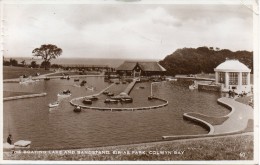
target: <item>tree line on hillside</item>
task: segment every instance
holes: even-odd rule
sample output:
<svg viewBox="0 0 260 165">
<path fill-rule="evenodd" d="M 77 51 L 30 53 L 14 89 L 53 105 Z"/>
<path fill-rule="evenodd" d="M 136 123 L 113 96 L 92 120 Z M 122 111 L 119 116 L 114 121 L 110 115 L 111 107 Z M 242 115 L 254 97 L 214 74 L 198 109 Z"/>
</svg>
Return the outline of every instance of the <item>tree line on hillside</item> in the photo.
<svg viewBox="0 0 260 165">
<path fill-rule="evenodd" d="M 210 73 L 214 73 L 214 68 L 217 68 L 216 67 L 227 59 L 236 59 L 243 63 L 251 69 L 251 73 L 253 73 L 253 52 L 245 51 L 239 51 L 233 52 L 227 49 L 221 49 L 217 48 L 215 49 L 212 47 L 200 47 L 196 48 L 186 48 L 178 49 L 174 52 L 171 54 L 167 56 L 161 61 L 159 63 L 167 70 L 167 74 L 170 75 L 174 76 L 178 74 L 187 74 Z"/>
<path fill-rule="evenodd" d="M 11 58 L 9 61 L 4 59 L 4 56 L 3 59 L 3 65 L 6 66 L 15 66 L 26 67 L 37 68 L 42 67 L 40 68 L 45 68 L 45 70 L 49 69 L 50 67 L 55 68 L 59 68 L 62 66 L 55 64 L 51 65 L 51 62 L 49 62 L 53 59 L 55 59 L 62 54 L 62 49 L 56 46 L 57 45 L 48 44 L 44 44 L 39 47 L 40 48 L 35 48 L 32 52 L 32 53 L 34 57 L 38 57 L 42 58 L 43 62 L 39 65 L 35 62 L 37 61 L 32 61 L 30 65 L 26 65 L 26 63 L 24 59 L 19 65 L 17 61 L 17 60 Z"/>
<path fill-rule="evenodd" d="M 8 59 L 10 60 L 3 59 L 3 66 L 11 66 L 22 67 L 37 68 L 46 68 L 44 67 L 53 68 L 63 68 L 63 66 L 56 64 L 51 64 L 49 61 L 46 65 L 46 61 L 45 63 L 44 61 L 39 64 L 35 61 L 34 60 L 29 63 L 31 64 L 27 64 L 25 61 L 26 60 L 24 60 L 20 62 L 17 62 L 19 61 L 13 58 Z"/>
</svg>

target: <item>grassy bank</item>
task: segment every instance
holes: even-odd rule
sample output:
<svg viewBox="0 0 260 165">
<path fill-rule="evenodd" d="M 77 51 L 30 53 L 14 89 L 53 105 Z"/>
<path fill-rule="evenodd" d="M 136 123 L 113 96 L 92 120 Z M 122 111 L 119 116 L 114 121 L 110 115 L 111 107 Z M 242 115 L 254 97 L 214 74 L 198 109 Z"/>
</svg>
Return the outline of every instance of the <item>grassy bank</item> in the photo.
<svg viewBox="0 0 260 165">
<path fill-rule="evenodd" d="M 52 73 L 52 71 L 46 70 L 45 70 L 42 68 L 38 69 L 34 68 L 21 67 L 7 66 L 3 66 L 3 79 L 9 79 L 18 78 L 23 75 L 31 76 L 35 76 L 37 72 L 38 73 L 43 74 Z"/>
<path fill-rule="evenodd" d="M 54 153 L 51 151 L 46 151 L 46 153 L 17 153 L 13 154 L 9 153 L 4 153 L 4 159 L 7 160 L 111 160 L 115 161 L 120 160 L 159 160 L 163 161 L 168 160 L 253 160 L 253 134 L 245 134 L 243 135 L 235 135 L 223 137 L 204 138 L 187 140 L 169 141 L 150 143 L 137 144 L 133 145 L 115 146 L 100 148 L 94 148 L 88 149 L 60 151 L 60 154 Z M 98 153 L 95 154 L 89 154 L 94 151 Z M 107 152 L 102 154 L 97 152 L 102 152 L 100 151 Z"/>
</svg>

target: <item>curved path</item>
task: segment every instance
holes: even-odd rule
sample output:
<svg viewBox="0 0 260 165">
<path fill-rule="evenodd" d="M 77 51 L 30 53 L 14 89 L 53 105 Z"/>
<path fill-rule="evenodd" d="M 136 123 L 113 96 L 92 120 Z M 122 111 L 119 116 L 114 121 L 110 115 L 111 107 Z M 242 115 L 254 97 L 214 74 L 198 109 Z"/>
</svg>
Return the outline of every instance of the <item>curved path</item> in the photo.
<svg viewBox="0 0 260 165">
<path fill-rule="evenodd" d="M 253 109 L 251 106 L 243 104 L 238 102 L 233 99 L 225 97 L 222 97 L 217 100 L 220 104 L 230 109 L 231 111 L 228 115 L 224 116 L 223 117 L 223 118 L 227 118 L 224 122 L 218 125 L 213 125 L 203 120 L 198 117 L 196 117 L 188 115 L 189 113 L 184 114 L 184 118 L 186 118 L 189 120 L 194 121 L 200 124 L 205 127 L 205 124 L 210 133 L 206 134 L 195 135 L 167 136 L 163 136 L 162 138 L 166 140 L 184 139 L 201 137 L 216 136 L 227 135 L 231 134 L 240 133 L 244 131 L 247 127 L 248 126 L 248 122 L 250 119 L 254 120 L 253 113 Z"/>
<path fill-rule="evenodd" d="M 234 100 L 234 99 L 224 97 L 217 100 L 220 102 L 232 108 L 232 112 L 226 116 L 230 117 L 223 123 L 224 124 L 214 126 L 215 132 L 214 130 L 214 134 L 225 133 L 236 132 L 244 130 L 247 126 L 248 120 L 250 119 L 254 119 L 253 114 L 253 109 L 251 106 L 240 103 Z"/>
</svg>

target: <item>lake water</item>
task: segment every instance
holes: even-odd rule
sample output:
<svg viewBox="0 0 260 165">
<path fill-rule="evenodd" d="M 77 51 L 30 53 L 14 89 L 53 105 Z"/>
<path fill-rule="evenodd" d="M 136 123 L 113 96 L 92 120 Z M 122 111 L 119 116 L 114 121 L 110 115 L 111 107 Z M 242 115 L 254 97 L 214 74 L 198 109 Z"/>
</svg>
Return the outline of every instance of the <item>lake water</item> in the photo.
<svg viewBox="0 0 260 165">
<path fill-rule="evenodd" d="M 188 112 L 196 112 L 208 115 L 213 115 L 220 116 L 228 114 L 229 110 L 217 104 L 217 98 L 221 97 L 218 93 L 210 92 L 200 92 L 196 90 L 192 91 L 183 87 L 175 86 L 168 82 L 154 85 L 153 90 L 155 95 L 163 98 L 169 101 L 169 105 L 165 107 L 151 110 L 135 111 L 122 111 L 116 112 L 107 111 L 85 110 L 80 113 L 73 113 L 73 107 L 68 103 L 72 98 L 94 94 L 110 85 L 104 81 L 104 77 L 91 77 L 86 78 L 88 86 L 93 86 L 97 89 L 93 91 L 86 90 L 84 87 L 78 88 L 73 86 L 74 82 L 73 79 L 69 80 L 61 80 L 59 79 L 47 81 L 40 81 L 36 83 L 27 85 L 22 85 L 14 83 L 4 83 L 3 87 L 5 91 L 33 92 L 36 93 L 46 92 L 48 96 L 35 98 L 10 101 L 3 102 L 4 126 L 4 131 L 3 138 L 6 139 L 9 133 L 13 134 L 14 141 L 21 140 L 28 140 L 32 141 L 31 148 L 40 149 L 60 149 L 92 147 L 125 144 L 137 143 L 161 140 L 161 137 L 165 135 L 176 135 L 199 134 L 208 133 L 205 129 L 188 121 L 183 120 L 183 113 Z M 138 106 L 158 104 L 157 102 L 150 102 L 146 99 L 150 95 L 149 83 L 142 83 L 136 85 L 130 95 L 134 98 L 133 106 Z M 63 99 L 59 107 L 49 110 L 48 104 L 57 100 L 57 93 L 66 89 L 70 89 L 72 93 L 71 97 Z M 112 89 L 115 93 L 122 90 L 124 86 L 116 86 Z M 144 86 L 146 89 L 140 89 L 139 86 Z M 102 103 L 101 106 L 107 106 Z"/>
</svg>

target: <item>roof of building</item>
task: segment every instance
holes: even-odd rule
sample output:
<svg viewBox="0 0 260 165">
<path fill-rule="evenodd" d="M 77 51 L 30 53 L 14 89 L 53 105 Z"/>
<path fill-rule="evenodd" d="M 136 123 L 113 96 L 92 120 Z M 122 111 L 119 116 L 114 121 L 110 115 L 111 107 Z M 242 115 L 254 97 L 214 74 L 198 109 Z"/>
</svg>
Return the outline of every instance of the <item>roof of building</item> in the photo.
<svg viewBox="0 0 260 165">
<path fill-rule="evenodd" d="M 252 70 L 250 69 L 246 66 L 246 65 L 242 63 L 238 60 L 233 59 L 231 60 L 227 60 L 219 65 L 213 70 L 215 71 L 230 72 L 249 72 Z"/>
<path fill-rule="evenodd" d="M 129 70 L 129 71 L 133 70 L 136 65 L 138 64 L 143 71 L 166 71 L 166 69 L 161 66 L 158 62 L 141 62 L 129 61 L 125 61 L 124 63 L 119 66 L 116 70 Z"/>
</svg>

